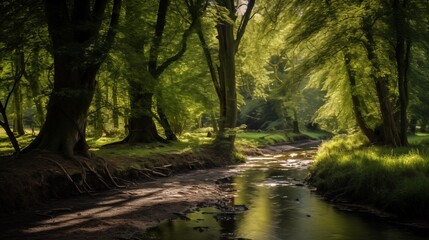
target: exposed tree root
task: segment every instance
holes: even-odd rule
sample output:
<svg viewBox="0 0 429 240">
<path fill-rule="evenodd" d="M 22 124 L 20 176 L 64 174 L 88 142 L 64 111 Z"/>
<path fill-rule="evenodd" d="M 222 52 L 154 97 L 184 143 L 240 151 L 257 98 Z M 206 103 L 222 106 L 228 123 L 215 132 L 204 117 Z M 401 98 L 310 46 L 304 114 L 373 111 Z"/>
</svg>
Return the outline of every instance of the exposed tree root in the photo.
<svg viewBox="0 0 429 240">
<path fill-rule="evenodd" d="M 113 185 L 117 188 L 124 188 L 127 186 L 120 185 L 116 182 L 114 178 L 108 168 L 107 163 L 104 158 L 98 156 L 97 159 L 101 161 L 103 165 L 105 173 L 106 173 Z"/>
<path fill-rule="evenodd" d="M 145 173 L 142 171 L 140 171 L 139 174 L 141 174 L 145 176 L 147 178 L 153 180 L 157 180 L 151 176 L 150 175 Z"/>
<path fill-rule="evenodd" d="M 55 164 L 62 170 L 64 174 L 67 178 L 75 187 L 78 192 L 82 194 L 83 192 L 72 178 L 65 168 L 59 163 L 58 162 L 48 158 L 41 158 L 45 160 L 46 160 Z"/>
<path fill-rule="evenodd" d="M 154 170 L 146 168 L 142 168 L 141 171 L 145 171 L 153 174 L 154 175 L 162 176 L 163 177 L 167 177 L 168 175 Z"/>
<path fill-rule="evenodd" d="M 92 167 L 87 163 L 89 162 L 84 161 L 83 162 L 88 170 L 93 173 L 102 184 L 108 189 L 112 189 L 104 180 L 102 176 Z"/>
<path fill-rule="evenodd" d="M 82 194 L 83 193 L 87 193 L 89 194 L 95 190 L 87 183 L 87 174 L 92 173 L 96 178 L 99 182 L 103 184 L 105 188 L 109 189 L 118 188 L 125 188 L 126 186 L 119 185 L 115 180 L 108 168 L 106 162 L 103 158 L 99 157 L 85 158 L 93 161 L 98 161 L 103 165 L 103 170 L 107 176 L 107 179 L 104 177 L 87 161 L 74 157 L 68 158 L 74 161 L 81 169 L 81 177 L 79 181 L 74 180 L 64 166 L 58 162 L 52 159 L 45 157 L 39 157 L 54 164 L 59 167 L 68 180 L 73 184 L 78 193 Z"/>
</svg>

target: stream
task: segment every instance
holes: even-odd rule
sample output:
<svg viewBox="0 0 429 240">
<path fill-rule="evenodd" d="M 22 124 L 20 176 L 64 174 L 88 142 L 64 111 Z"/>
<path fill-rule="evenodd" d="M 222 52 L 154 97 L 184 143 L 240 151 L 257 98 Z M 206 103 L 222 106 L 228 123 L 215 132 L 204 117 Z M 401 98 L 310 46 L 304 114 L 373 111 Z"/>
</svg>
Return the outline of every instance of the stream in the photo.
<svg viewBox="0 0 429 240">
<path fill-rule="evenodd" d="M 165 221 L 141 234 L 137 239 L 178 240 L 215 240 L 219 239 L 254 240 L 282 240 L 286 239 L 301 240 L 319 240 L 330 239 L 353 240 L 357 239 L 398 240 L 410 240 L 429 239 L 428 231 L 421 231 L 390 223 L 385 219 L 354 211 L 344 211 L 329 203 L 304 184 L 304 180 L 308 174 L 308 168 L 317 149 L 313 146 L 307 146 L 303 148 L 293 148 L 277 155 L 268 155 L 260 157 L 250 157 L 246 163 L 241 165 L 232 167 L 230 171 L 234 173 L 234 177 L 220 182 L 221 186 L 233 196 L 218 206 L 199 206 L 173 220 Z"/>
</svg>

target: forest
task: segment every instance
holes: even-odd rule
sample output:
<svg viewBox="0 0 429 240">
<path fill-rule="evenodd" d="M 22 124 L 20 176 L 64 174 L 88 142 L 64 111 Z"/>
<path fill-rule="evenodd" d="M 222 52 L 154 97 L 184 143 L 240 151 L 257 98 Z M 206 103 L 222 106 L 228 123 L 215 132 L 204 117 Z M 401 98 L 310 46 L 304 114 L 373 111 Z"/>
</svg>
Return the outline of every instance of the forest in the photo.
<svg viewBox="0 0 429 240">
<path fill-rule="evenodd" d="M 96 239 L 301 239 L 305 231 L 294 237 L 267 229 L 279 223 L 267 211 L 275 196 L 267 189 L 249 195 L 261 196 L 258 201 L 239 191 L 254 191 L 247 184 L 276 179 L 271 174 L 293 168 L 299 177 L 282 175 L 289 186 L 302 187 L 300 197 L 288 196 L 301 204 L 305 201 L 302 196 L 314 192 L 326 199 L 328 206 L 379 216 L 381 222 L 393 222 L 410 226 L 417 235 L 397 234 L 398 239 L 425 239 L 429 234 L 429 95 L 425 92 L 429 87 L 429 2 L 418 0 L 349 0 L 339 1 L 275 0 L 269 1 L 243 0 L 3 0 L 0 4 L 0 220 L 5 239 L 81 239 L 92 236 Z M 245 235 L 255 230 L 235 230 L 227 236 L 189 235 L 164 230 L 155 237 L 141 231 L 157 225 L 149 222 L 170 219 L 172 214 L 181 219 L 189 217 L 182 211 L 203 202 L 212 202 L 203 207 L 216 206 L 222 214 L 234 212 L 235 226 L 247 226 L 246 219 L 253 209 L 272 221 L 257 235 Z M 131 206 L 112 203 L 108 225 L 114 225 L 110 230 L 67 215 L 84 213 L 78 202 L 88 202 L 85 208 L 100 219 L 97 206 L 111 198 L 118 199 L 125 193 L 132 197 L 138 195 L 131 214 L 125 215 L 121 211 Z M 149 189 L 175 183 L 178 192 L 151 199 Z M 77 221 L 74 225 L 43 227 L 46 223 L 32 215 L 33 211 L 62 223 Z M 259 164 L 265 166 L 254 179 L 239 172 Z M 226 192 L 239 192 L 228 203 L 225 199 L 224 180 L 238 185 Z M 205 235 L 218 228 L 197 225 L 193 230 Z M 78 201 L 45 207 L 53 199 L 60 201 Z M 214 182 L 205 191 L 201 185 L 208 179 Z M 196 183 L 181 182 L 182 173 Z M 377 231 L 367 227 L 368 239 Z M 107 198 L 84 198 L 107 193 Z M 308 219 L 316 219 L 316 213 L 305 213 Z M 329 239 L 312 235 L 308 239 Z M 160 198 L 167 201 L 151 206 Z M 215 218 L 222 228 L 223 224 L 216 214 Z M 181 194 L 180 204 L 173 199 Z M 162 206 L 171 210 L 160 213 Z M 72 233 L 80 233 L 68 238 L 63 237 Z M 29 214 L 27 220 L 19 214 Z"/>
</svg>

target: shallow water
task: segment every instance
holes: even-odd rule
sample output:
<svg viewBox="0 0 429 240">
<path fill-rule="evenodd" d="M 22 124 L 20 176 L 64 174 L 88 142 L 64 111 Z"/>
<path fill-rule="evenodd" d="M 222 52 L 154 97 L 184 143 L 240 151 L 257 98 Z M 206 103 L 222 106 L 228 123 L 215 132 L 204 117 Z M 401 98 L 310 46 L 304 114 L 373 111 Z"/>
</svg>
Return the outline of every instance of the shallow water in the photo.
<svg viewBox="0 0 429 240">
<path fill-rule="evenodd" d="M 172 221 L 166 221 L 142 234 L 141 239 L 178 240 L 244 239 L 261 240 L 282 240 L 286 239 L 303 240 L 322 240 L 327 239 L 356 240 L 360 239 L 395 240 L 412 240 L 429 239 L 428 231 L 417 231 L 397 225 L 387 223 L 386 219 L 382 219 L 365 214 L 338 210 L 319 196 L 308 187 L 302 183 L 308 173 L 307 167 L 312 163 L 312 157 L 316 151 L 314 148 L 305 150 L 299 149 L 290 150 L 279 155 L 251 158 L 244 164 L 231 170 L 237 172 L 231 183 L 224 184 L 225 188 L 234 190 L 234 195 L 225 206 L 197 208 L 187 215 Z"/>
</svg>

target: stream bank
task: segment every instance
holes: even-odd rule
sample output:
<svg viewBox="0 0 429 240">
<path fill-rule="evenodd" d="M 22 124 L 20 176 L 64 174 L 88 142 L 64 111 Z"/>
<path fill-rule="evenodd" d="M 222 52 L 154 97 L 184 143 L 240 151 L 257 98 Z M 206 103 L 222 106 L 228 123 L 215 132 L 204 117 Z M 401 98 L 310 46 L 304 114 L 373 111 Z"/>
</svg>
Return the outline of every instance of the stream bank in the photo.
<svg viewBox="0 0 429 240">
<path fill-rule="evenodd" d="M 72 240 L 85 239 L 119 239 L 123 240 L 164 239 L 184 240 L 199 239 L 251 239 L 255 240 L 282 239 L 428 239 L 428 232 L 415 232 L 403 227 L 388 224 L 382 219 L 374 218 L 364 214 L 339 210 L 308 188 L 304 181 L 308 173 L 307 167 L 312 163 L 312 152 L 303 152 L 295 146 L 287 147 L 286 152 L 275 152 L 279 149 L 269 149 L 273 154 L 252 157 L 245 164 L 220 168 L 197 170 L 149 182 L 140 182 L 126 189 L 100 192 L 89 195 L 82 195 L 60 200 L 51 200 L 49 204 L 34 209 L 0 216 L 0 239 L 68 239 Z M 153 235 L 146 235 L 154 232 L 158 232 Z"/>
</svg>

